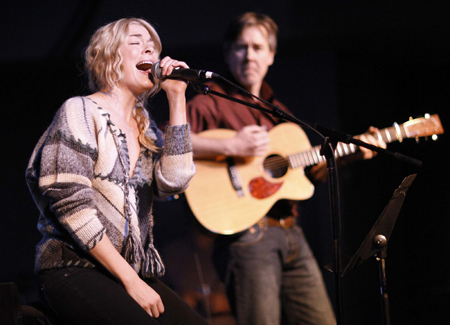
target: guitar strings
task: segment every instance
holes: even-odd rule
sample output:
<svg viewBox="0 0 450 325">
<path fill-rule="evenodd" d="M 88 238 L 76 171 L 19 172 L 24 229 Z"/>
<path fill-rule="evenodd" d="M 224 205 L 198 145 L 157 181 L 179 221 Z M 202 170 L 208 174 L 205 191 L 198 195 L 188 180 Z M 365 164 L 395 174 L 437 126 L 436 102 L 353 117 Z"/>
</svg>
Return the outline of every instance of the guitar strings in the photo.
<svg viewBox="0 0 450 325">
<path fill-rule="evenodd" d="M 289 165 L 288 161 L 289 160 L 292 160 L 291 156 L 297 156 L 300 161 L 300 155 L 301 157 L 302 155 L 305 160 L 311 160 L 306 155 L 296 154 L 292 155 L 289 155 L 288 160 L 283 157 L 279 156 L 268 157 L 264 162 L 263 164 L 265 167 L 272 168 L 288 167 Z M 301 163 L 299 164 L 295 164 L 298 165 L 304 165 Z"/>
<path fill-rule="evenodd" d="M 274 156 L 268 158 L 264 161 L 263 166 L 269 168 L 276 168 L 287 167 L 288 165 L 287 160 L 282 157 L 278 156 Z"/>
</svg>

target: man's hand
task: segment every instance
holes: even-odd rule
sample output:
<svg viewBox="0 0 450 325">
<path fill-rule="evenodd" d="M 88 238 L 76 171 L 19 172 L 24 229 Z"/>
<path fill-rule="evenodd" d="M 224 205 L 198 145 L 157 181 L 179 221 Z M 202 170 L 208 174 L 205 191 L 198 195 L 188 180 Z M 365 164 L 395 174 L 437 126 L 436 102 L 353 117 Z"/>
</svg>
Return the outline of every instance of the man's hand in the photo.
<svg viewBox="0 0 450 325">
<path fill-rule="evenodd" d="M 231 139 L 228 145 L 229 155 L 232 156 L 240 156 L 245 157 L 260 156 L 264 155 L 268 146 L 269 142 L 269 137 L 268 133 L 265 128 L 255 125 L 250 125 L 243 128 Z"/>
<path fill-rule="evenodd" d="M 342 157 L 337 160 L 338 167 L 343 167 L 349 164 L 359 160 L 368 159 L 375 157 L 377 153 L 369 149 L 363 147 L 359 147 L 359 149 L 354 153 L 347 156 Z M 356 139 L 358 139 L 369 144 L 383 148 L 386 148 L 386 143 L 376 135 L 380 132 L 377 128 L 371 126 L 365 134 L 353 137 Z M 311 178 L 315 183 L 319 183 L 323 182 L 327 179 L 328 173 L 325 162 L 322 162 L 317 165 L 313 166 L 310 170 L 310 174 Z"/>
<path fill-rule="evenodd" d="M 355 139 L 358 139 L 366 143 L 382 148 L 386 148 L 386 143 L 379 137 L 376 135 L 379 133 L 379 129 L 372 126 L 371 126 L 368 131 L 364 134 L 355 137 Z M 377 155 L 377 152 L 371 150 L 363 147 L 359 147 L 360 149 L 356 154 L 355 152 L 356 157 L 351 157 L 353 162 L 353 160 L 364 159 L 371 159 Z"/>
</svg>

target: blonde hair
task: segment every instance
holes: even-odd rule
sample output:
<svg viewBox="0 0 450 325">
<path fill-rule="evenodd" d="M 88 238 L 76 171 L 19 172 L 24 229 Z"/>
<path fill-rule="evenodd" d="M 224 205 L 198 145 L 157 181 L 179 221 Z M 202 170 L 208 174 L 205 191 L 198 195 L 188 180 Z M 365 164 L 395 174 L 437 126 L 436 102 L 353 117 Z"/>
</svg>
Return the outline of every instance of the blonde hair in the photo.
<svg viewBox="0 0 450 325">
<path fill-rule="evenodd" d="M 123 77 L 122 63 L 123 59 L 119 50 L 126 40 L 129 25 L 134 23 L 142 26 L 147 29 L 154 43 L 155 48 L 155 52 L 159 55 L 162 49 L 162 45 L 159 37 L 154 27 L 144 20 L 137 18 L 124 18 L 108 24 L 98 29 L 91 38 L 89 45 L 85 52 L 85 66 L 88 73 L 90 89 L 94 92 L 103 91 L 111 91 Z M 147 99 L 160 91 L 160 82 L 155 78 L 155 86 L 151 89 L 139 95 L 136 101 L 134 112 L 134 118 L 136 119 L 140 133 L 139 140 L 141 144 L 153 152 L 157 152 L 158 150 L 154 143 L 145 133 L 149 126 L 150 122 L 150 118 L 145 106 Z"/>
</svg>

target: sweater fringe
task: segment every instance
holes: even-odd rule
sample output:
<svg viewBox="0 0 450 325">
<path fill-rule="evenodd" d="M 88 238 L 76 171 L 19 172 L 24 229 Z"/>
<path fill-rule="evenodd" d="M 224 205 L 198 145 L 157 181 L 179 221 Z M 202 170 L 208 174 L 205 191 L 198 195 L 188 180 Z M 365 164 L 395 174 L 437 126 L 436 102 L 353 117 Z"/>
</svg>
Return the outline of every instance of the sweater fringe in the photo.
<svg viewBox="0 0 450 325">
<path fill-rule="evenodd" d="M 145 258 L 142 264 L 141 273 L 144 278 L 147 278 L 155 275 L 158 276 L 163 276 L 165 272 L 165 268 L 161 258 L 153 244 L 149 244 L 146 251 Z"/>
<path fill-rule="evenodd" d="M 135 238 L 134 231 L 130 230 L 133 228 L 129 227 L 130 231 L 125 241 L 124 247 L 124 251 L 123 255 L 126 261 L 132 265 L 134 266 L 140 264 L 144 257 L 144 253 L 140 245 L 135 244 L 140 242 Z"/>
</svg>

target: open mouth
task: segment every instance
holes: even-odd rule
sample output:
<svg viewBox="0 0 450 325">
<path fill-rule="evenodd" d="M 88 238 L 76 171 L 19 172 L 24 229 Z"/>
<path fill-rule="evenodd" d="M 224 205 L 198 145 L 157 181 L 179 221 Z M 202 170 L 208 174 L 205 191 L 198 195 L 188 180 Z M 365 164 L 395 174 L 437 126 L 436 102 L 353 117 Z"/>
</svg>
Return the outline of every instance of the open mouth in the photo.
<svg viewBox="0 0 450 325">
<path fill-rule="evenodd" d="M 151 61 L 141 61 L 143 62 L 139 62 L 136 66 L 136 68 L 143 71 L 147 71 L 147 70 L 151 69 L 151 68 L 153 64 Z"/>
</svg>

